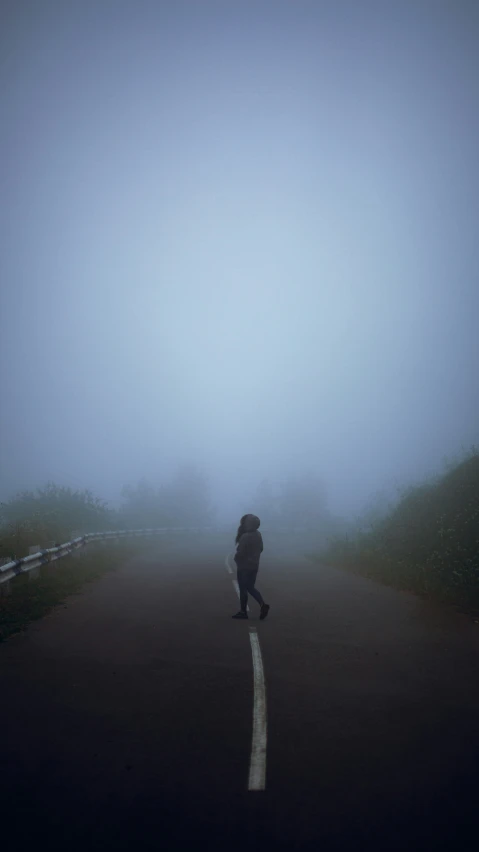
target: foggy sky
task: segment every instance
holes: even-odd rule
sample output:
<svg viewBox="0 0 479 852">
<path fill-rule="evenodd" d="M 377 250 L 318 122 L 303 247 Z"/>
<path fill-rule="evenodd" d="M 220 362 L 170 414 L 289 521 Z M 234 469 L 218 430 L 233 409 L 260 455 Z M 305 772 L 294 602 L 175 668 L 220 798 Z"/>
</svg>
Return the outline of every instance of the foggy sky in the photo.
<svg viewBox="0 0 479 852">
<path fill-rule="evenodd" d="M 53 479 L 62 484 L 91 488 L 115 502 L 123 484 L 144 477 L 158 484 L 181 462 L 193 460 L 209 472 L 222 512 L 234 511 L 264 475 L 277 479 L 295 471 L 312 470 L 325 477 L 334 511 L 354 512 L 373 490 L 396 479 L 409 482 L 440 466 L 443 457 L 478 439 L 479 428 L 478 257 L 479 3 L 455 1 L 348 2 L 141 2 L 14 0 L 2 4 L 0 90 L 2 120 L 0 174 L 1 187 L 2 387 L 0 496 Z"/>
</svg>

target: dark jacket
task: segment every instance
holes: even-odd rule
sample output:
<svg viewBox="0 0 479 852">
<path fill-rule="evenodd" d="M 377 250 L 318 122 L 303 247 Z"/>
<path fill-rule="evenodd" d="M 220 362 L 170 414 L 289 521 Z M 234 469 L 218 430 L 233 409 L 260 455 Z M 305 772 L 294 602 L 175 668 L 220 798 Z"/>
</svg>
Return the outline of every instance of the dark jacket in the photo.
<svg viewBox="0 0 479 852">
<path fill-rule="evenodd" d="M 254 515 L 250 515 L 246 517 L 244 525 L 244 531 L 239 540 L 234 560 L 239 568 L 245 568 L 254 570 L 258 569 L 261 554 L 263 550 L 263 542 L 261 534 L 259 531 L 260 521 L 258 517 Z"/>
</svg>

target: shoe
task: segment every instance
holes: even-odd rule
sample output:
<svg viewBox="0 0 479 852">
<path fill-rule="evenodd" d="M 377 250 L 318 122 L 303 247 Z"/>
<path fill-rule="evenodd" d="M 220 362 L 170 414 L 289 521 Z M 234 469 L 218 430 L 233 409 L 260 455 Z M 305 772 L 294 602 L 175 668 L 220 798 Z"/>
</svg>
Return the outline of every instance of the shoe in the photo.
<svg viewBox="0 0 479 852">
<path fill-rule="evenodd" d="M 248 614 L 242 611 L 239 611 L 239 612 L 232 616 L 232 618 L 237 619 L 248 619 Z"/>
<path fill-rule="evenodd" d="M 260 616 L 260 620 L 264 620 L 267 616 L 270 608 L 270 606 L 266 604 L 261 605 Z"/>
</svg>

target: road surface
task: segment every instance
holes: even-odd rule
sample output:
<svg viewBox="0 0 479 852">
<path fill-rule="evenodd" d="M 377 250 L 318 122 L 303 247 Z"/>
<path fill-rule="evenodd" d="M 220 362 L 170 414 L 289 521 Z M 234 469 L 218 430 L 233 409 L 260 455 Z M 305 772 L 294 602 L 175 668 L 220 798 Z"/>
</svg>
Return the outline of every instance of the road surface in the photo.
<svg viewBox="0 0 479 852">
<path fill-rule="evenodd" d="M 12 832 L 13 843 L 2 848 L 120 849 L 303 850 L 447 849 L 463 852 L 477 848 L 476 802 L 479 790 L 479 625 L 469 618 L 349 574 L 317 566 L 301 558 L 264 558 L 257 583 L 271 607 L 269 619 L 260 623 L 255 601 L 249 623 L 230 619 L 239 604 L 225 563 L 228 541 L 208 545 L 184 541 L 142 556 L 88 587 L 49 616 L 0 646 L 1 799 L 2 838 Z M 267 759 L 264 791 L 248 791 L 254 702 L 251 628 L 259 639 L 267 694 Z"/>
</svg>

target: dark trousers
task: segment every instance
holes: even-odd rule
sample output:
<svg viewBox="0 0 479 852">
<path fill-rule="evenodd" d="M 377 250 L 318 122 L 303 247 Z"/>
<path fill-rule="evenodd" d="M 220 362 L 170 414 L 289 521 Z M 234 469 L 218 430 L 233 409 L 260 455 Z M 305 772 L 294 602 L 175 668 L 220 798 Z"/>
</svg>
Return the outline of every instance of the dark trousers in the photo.
<svg viewBox="0 0 479 852">
<path fill-rule="evenodd" d="M 237 579 L 240 592 L 240 604 L 242 612 L 246 612 L 249 593 L 260 605 L 264 605 L 264 601 L 260 593 L 255 587 L 256 578 L 258 573 L 258 568 L 253 568 L 238 566 L 237 569 Z"/>
</svg>

